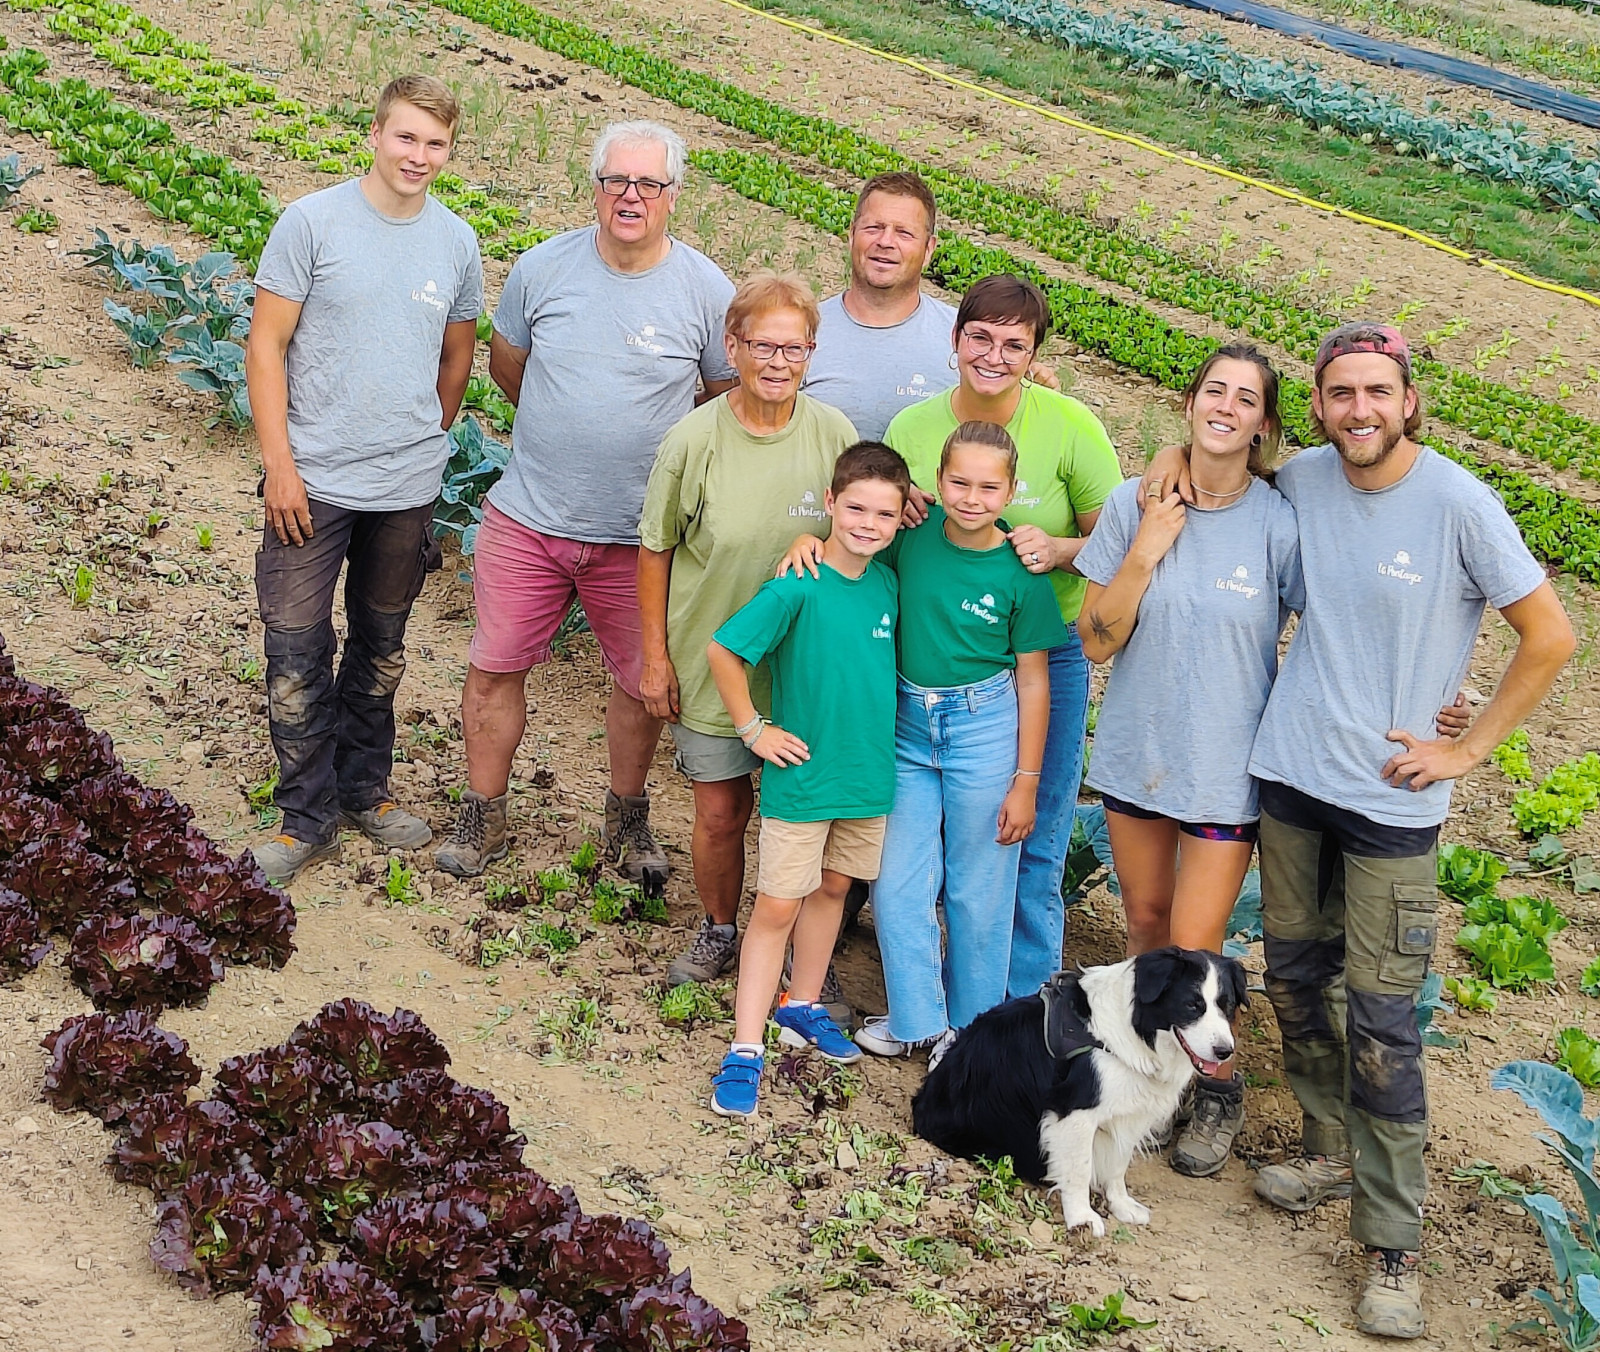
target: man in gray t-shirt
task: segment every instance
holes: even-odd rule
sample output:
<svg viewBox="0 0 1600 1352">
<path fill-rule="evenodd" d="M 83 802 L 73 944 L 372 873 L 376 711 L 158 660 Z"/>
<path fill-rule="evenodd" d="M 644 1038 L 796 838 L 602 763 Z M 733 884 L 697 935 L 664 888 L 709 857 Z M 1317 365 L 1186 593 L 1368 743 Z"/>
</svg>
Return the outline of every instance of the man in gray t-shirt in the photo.
<svg viewBox="0 0 1600 1352">
<path fill-rule="evenodd" d="M 431 76 L 404 76 L 381 93 L 370 136 L 374 159 L 367 175 L 291 203 L 273 229 L 257 269 L 255 306 L 246 355 L 248 390 L 261 450 L 266 527 L 255 573 L 265 638 L 269 724 L 280 772 L 276 800 L 283 813 L 281 833 L 255 851 L 268 877 L 284 881 L 315 860 L 338 855 L 340 822 L 361 830 L 385 848 L 416 848 L 429 843 L 429 826 L 389 798 L 395 692 L 404 669 L 404 632 L 432 544 L 428 526 L 450 448 L 448 435 L 469 379 L 482 292 L 481 261 L 473 229 L 427 194 L 450 153 L 460 110 L 450 88 Z M 337 579 L 345 562 L 347 639 L 336 679 L 332 606 Z"/>
<path fill-rule="evenodd" d="M 506 852 L 506 813 L 510 766 L 526 722 L 525 681 L 530 668 L 550 658 L 553 639 L 575 600 L 580 604 L 614 681 L 605 719 L 610 769 L 605 835 L 608 854 L 626 876 L 659 895 L 669 867 L 649 828 L 646 776 L 662 727 L 639 698 L 642 651 L 636 585 L 639 521 L 651 465 L 664 434 L 699 402 L 735 384 L 723 341 L 724 316 L 735 288 L 712 260 L 666 233 L 685 171 L 686 148 L 677 133 L 651 122 L 627 122 L 605 127 L 590 157 L 597 224 L 557 236 L 526 252 L 514 266 L 494 317 L 489 374 L 517 408 L 510 461 L 488 500 L 473 559 L 476 618 L 462 702 L 469 781 L 452 837 L 435 855 L 438 867 L 459 876 L 474 876 Z"/>
<path fill-rule="evenodd" d="M 1315 362 L 1312 409 L 1329 444 L 1303 451 L 1280 470 L 1276 481 L 1297 512 L 1307 606 L 1263 715 L 1249 767 L 1260 783 L 1260 831 L 1267 990 L 1281 1025 L 1285 1072 L 1303 1110 L 1302 1157 L 1259 1170 L 1255 1191 L 1274 1205 L 1300 1213 L 1333 1196 L 1351 1196 L 1351 1234 L 1371 1252 L 1366 1283 L 1356 1309 L 1357 1328 L 1372 1335 L 1409 1338 L 1423 1333 L 1418 1260 L 1426 1179 L 1427 1114 L 1421 1042 L 1413 1010 L 1436 939 L 1436 842 L 1454 780 L 1469 772 L 1536 707 L 1574 647 L 1562 605 L 1494 493 L 1460 467 L 1415 440 L 1422 416 L 1405 339 L 1386 325 L 1346 325 L 1325 339 Z M 1495 606 L 1518 635 L 1518 648 L 1493 697 L 1459 740 L 1435 734 L 1435 715 L 1465 676 L 1484 608 Z"/>
</svg>

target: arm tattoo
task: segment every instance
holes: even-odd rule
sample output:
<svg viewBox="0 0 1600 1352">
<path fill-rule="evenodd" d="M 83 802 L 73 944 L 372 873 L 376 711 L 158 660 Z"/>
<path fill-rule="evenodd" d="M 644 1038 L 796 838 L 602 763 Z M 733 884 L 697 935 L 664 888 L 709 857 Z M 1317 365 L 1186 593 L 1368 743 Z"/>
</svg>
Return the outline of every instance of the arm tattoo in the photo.
<svg viewBox="0 0 1600 1352">
<path fill-rule="evenodd" d="M 1097 609 L 1091 609 L 1089 619 L 1092 630 L 1097 640 L 1104 642 L 1114 641 L 1114 625 L 1103 621 Z"/>
</svg>

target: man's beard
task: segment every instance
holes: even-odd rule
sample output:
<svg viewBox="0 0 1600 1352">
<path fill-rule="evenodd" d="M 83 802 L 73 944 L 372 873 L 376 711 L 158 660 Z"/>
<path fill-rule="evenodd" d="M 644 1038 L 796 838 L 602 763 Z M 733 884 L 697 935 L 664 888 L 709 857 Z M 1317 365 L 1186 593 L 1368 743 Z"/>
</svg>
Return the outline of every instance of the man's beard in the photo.
<svg viewBox="0 0 1600 1352">
<path fill-rule="evenodd" d="M 1373 468 L 1386 461 L 1404 438 L 1403 428 L 1390 425 L 1379 425 L 1381 435 L 1376 441 L 1364 446 L 1356 446 L 1354 455 L 1346 446 L 1338 433 L 1330 434 L 1330 440 L 1341 457 L 1348 463 L 1358 468 Z"/>
</svg>

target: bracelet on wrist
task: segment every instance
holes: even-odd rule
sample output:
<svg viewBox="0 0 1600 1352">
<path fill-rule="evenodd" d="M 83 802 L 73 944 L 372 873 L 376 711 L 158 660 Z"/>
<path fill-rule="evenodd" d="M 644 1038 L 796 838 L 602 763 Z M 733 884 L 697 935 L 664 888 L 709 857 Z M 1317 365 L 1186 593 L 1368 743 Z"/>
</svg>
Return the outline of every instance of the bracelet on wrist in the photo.
<svg viewBox="0 0 1600 1352">
<path fill-rule="evenodd" d="M 753 718 L 741 726 L 735 727 L 735 735 L 742 739 L 762 726 L 764 720 L 758 712 Z"/>
<path fill-rule="evenodd" d="M 1030 771 L 1018 769 L 1014 773 L 1014 777 L 1031 777 L 1038 778 L 1042 776 L 1042 771 Z"/>
<path fill-rule="evenodd" d="M 771 725 L 769 720 L 758 717 L 753 730 L 750 725 L 746 725 L 747 733 L 740 733 L 740 739 L 747 749 L 750 749 L 766 729 Z"/>
</svg>

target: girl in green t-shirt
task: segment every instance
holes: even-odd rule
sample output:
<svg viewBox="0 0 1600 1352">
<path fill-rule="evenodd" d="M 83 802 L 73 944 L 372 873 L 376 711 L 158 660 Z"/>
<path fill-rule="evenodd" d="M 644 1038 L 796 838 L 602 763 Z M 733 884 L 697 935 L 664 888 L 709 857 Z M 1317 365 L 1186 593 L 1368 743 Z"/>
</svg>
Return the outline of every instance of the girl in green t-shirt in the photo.
<svg viewBox="0 0 1600 1352">
<path fill-rule="evenodd" d="M 868 1019 L 855 1038 L 865 1051 L 896 1056 L 929 1045 L 936 1059 L 958 1028 L 1006 998 L 1020 844 L 1033 828 L 1050 705 L 1047 651 L 1065 641 L 1065 629 L 1047 578 L 1029 572 L 1010 545 L 1000 515 L 1015 490 L 1017 448 L 1005 429 L 994 423 L 967 422 L 947 437 L 936 478 L 940 497 L 922 526 L 900 532 L 885 556 L 899 574 L 901 602 L 897 644 L 899 679 L 895 755 L 895 794 L 872 904 L 889 1002 L 889 1015 Z M 809 564 L 814 546 L 801 541 L 784 566 Z M 942 899 L 948 943 L 942 955 L 938 911 Z"/>
</svg>

